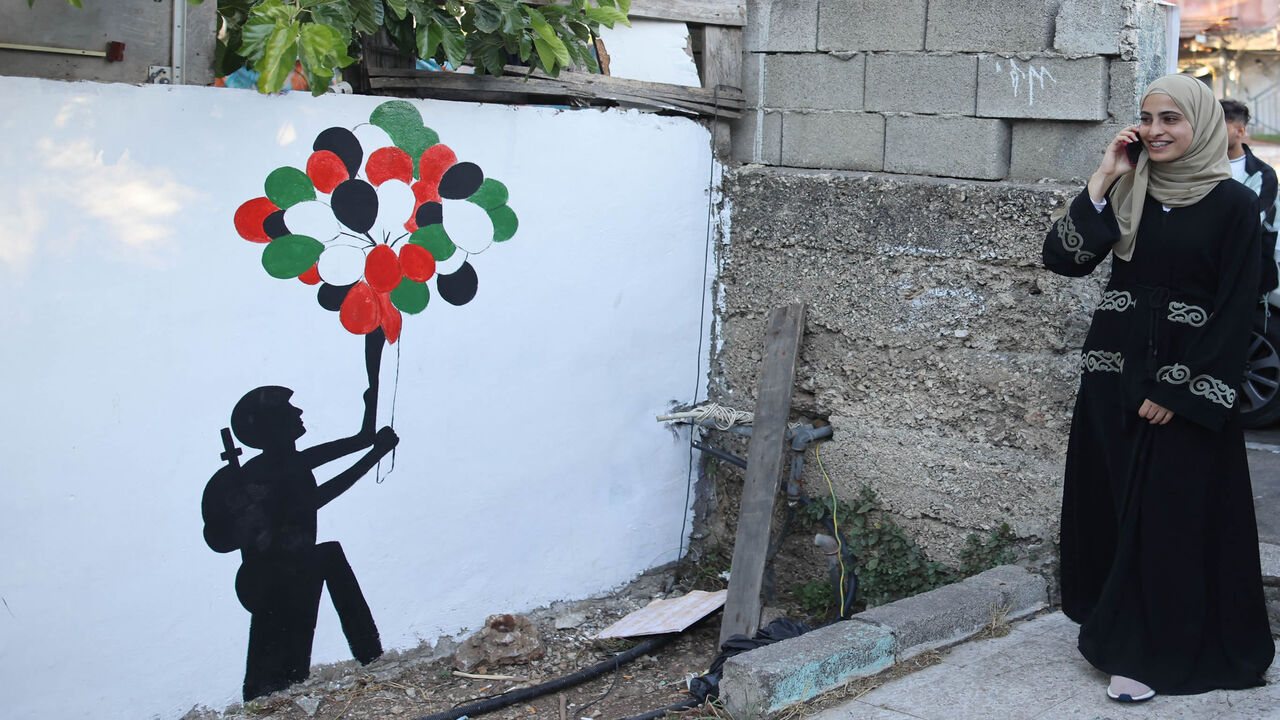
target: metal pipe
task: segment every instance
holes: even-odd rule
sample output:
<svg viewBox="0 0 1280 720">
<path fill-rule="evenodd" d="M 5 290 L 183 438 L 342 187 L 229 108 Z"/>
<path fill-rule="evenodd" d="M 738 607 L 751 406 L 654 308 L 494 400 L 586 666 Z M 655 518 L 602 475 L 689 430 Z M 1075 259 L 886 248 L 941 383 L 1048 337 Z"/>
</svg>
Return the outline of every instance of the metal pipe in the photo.
<svg viewBox="0 0 1280 720">
<path fill-rule="evenodd" d="M 185 30 L 187 14 L 187 0 L 173 0 L 172 29 L 171 56 L 172 71 L 171 82 L 175 84 L 184 84 L 185 48 Z"/>
</svg>

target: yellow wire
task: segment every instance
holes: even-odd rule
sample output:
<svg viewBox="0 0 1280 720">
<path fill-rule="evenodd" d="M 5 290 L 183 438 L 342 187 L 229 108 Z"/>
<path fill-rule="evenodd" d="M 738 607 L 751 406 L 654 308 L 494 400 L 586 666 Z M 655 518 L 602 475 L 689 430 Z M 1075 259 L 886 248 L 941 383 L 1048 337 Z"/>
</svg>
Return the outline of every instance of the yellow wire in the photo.
<svg viewBox="0 0 1280 720">
<path fill-rule="evenodd" d="M 832 512 L 833 528 L 837 545 L 837 553 L 841 570 L 839 585 L 839 599 L 838 614 L 842 615 L 845 605 L 844 595 L 846 571 L 843 554 L 842 541 L 838 525 L 838 501 L 831 481 L 822 464 L 819 450 L 821 443 L 816 443 L 814 447 L 816 460 L 821 473 L 828 485 L 832 500 Z"/>
</svg>

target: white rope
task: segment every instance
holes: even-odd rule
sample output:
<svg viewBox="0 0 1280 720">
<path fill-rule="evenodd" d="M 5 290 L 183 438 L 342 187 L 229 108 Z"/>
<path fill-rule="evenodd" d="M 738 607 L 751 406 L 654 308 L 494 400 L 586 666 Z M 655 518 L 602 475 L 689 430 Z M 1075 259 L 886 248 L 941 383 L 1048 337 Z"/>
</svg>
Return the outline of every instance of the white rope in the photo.
<svg viewBox="0 0 1280 720">
<path fill-rule="evenodd" d="M 742 411 L 715 403 L 709 403 L 687 411 L 658 416 L 657 421 L 662 422 L 680 420 L 689 420 L 699 424 L 706 420 L 712 420 L 716 428 L 720 430 L 727 430 L 736 425 L 748 425 L 753 423 L 754 413 Z"/>
</svg>

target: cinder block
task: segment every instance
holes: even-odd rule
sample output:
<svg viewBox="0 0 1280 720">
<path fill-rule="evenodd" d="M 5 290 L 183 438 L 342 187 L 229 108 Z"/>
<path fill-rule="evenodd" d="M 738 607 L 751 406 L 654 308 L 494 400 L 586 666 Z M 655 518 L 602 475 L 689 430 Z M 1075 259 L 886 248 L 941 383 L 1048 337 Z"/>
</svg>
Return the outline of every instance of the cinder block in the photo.
<svg viewBox="0 0 1280 720">
<path fill-rule="evenodd" d="M 812 698 L 851 679 L 873 675 L 893 665 L 897 645 L 890 630 L 871 623 L 850 620 L 814 630 L 804 635 L 772 644 L 729 658 L 724 665 L 720 688 L 720 697 L 730 715 L 735 718 L 763 718 L 791 704 Z"/>
<path fill-rule="evenodd" d="M 1106 120 L 1108 100 L 1108 71 L 1106 59 L 1098 56 L 1079 59 L 1068 59 L 1057 57 L 1037 57 L 1025 60 L 994 55 L 982 55 L 978 62 L 977 115 L 981 117 L 1030 118 L 1053 120 Z"/>
<path fill-rule="evenodd" d="M 787 112 L 783 114 L 781 156 L 783 166 L 878 171 L 884 168 L 885 117 L 880 115 L 848 112 Z"/>
<path fill-rule="evenodd" d="M 1120 55 L 1120 37 L 1125 25 L 1126 11 L 1122 3 L 1111 0 L 1064 0 L 1058 12 L 1055 26 L 1053 48 L 1059 52 L 1073 54 Z"/>
<path fill-rule="evenodd" d="M 1058 4 L 1058 0 L 930 0 L 929 5 L 925 48 L 929 50 L 1012 52 L 1049 50 L 1053 41 L 1053 25 Z"/>
<path fill-rule="evenodd" d="M 947 116 L 894 116 L 887 118 L 884 169 L 889 172 L 991 180 L 1003 179 L 1008 172 L 1010 139 L 1010 127 L 1005 120 Z"/>
<path fill-rule="evenodd" d="M 1137 62 L 1114 60 L 1109 63 L 1109 85 L 1108 114 L 1111 121 L 1126 124 L 1136 124 L 1140 109 L 1141 96 L 1146 84 L 1140 79 L 1141 65 Z"/>
<path fill-rule="evenodd" d="M 744 29 L 743 46 L 745 50 L 757 52 L 803 52 L 817 50 L 818 0 L 747 0 L 747 25 Z"/>
<path fill-rule="evenodd" d="M 747 108 L 757 108 L 762 106 L 763 89 L 761 82 L 766 55 L 759 53 L 743 52 L 741 69 L 742 77 L 742 89 L 744 96 L 744 101 Z"/>
<path fill-rule="evenodd" d="M 1048 597 L 1046 579 L 1017 566 L 1001 566 L 956 583 L 859 613 L 852 618 L 890 628 L 898 645 L 898 659 L 929 649 L 956 642 L 975 634 L 990 623 L 997 608 L 1006 613 L 1005 617 L 1013 619 L 1047 607 Z"/>
<path fill-rule="evenodd" d="M 1099 164 L 1106 146 L 1124 124 L 1118 123 L 1047 122 L 1015 122 L 1013 126 L 1009 180 L 1036 182 L 1045 179 L 1083 184 Z"/>
<path fill-rule="evenodd" d="M 766 55 L 764 66 L 764 107 L 783 109 L 810 109 L 855 111 L 864 109 L 864 75 L 866 55 L 858 54 L 844 58 L 822 53 Z"/>
<path fill-rule="evenodd" d="M 924 49 L 927 0 L 821 0 L 819 10 L 818 49 L 830 51 L 915 51 Z"/>
<path fill-rule="evenodd" d="M 973 114 L 976 107 L 977 55 L 908 53 L 877 53 L 867 58 L 865 106 L 867 110 L 897 112 Z"/>
<path fill-rule="evenodd" d="M 731 126 L 732 156 L 735 161 L 742 163 L 754 163 L 772 165 L 781 165 L 782 112 L 752 111 L 733 121 Z"/>
</svg>

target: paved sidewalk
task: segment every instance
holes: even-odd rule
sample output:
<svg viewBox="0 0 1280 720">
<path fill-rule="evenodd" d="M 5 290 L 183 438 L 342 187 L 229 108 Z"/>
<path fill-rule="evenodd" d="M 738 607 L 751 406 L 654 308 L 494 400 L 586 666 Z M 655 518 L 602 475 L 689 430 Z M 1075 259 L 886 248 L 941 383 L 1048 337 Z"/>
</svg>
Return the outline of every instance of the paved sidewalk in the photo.
<svg viewBox="0 0 1280 720">
<path fill-rule="evenodd" d="M 1109 678 L 1091 667 L 1075 649 L 1077 627 L 1059 611 L 1015 624 L 1007 637 L 967 642 L 943 652 L 941 663 L 883 685 L 860 698 L 811 716 L 809 720 L 1258 720 L 1280 717 L 1280 666 L 1274 665 L 1266 676 L 1269 686 L 1241 691 L 1219 691 L 1195 696 L 1160 696 L 1139 705 L 1122 705 L 1108 699 L 1104 691 Z"/>
</svg>

